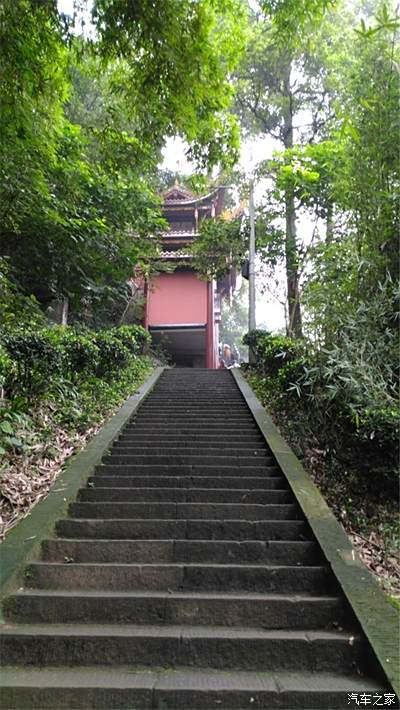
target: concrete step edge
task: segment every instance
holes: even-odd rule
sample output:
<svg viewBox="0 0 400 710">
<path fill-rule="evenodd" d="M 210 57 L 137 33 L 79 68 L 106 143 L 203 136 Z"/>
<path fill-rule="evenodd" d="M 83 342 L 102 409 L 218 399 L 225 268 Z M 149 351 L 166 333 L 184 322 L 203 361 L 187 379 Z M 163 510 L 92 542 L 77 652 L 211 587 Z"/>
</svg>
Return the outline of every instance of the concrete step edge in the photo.
<svg viewBox="0 0 400 710">
<path fill-rule="evenodd" d="M 237 601 L 286 602 L 290 604 L 301 604 L 305 602 L 317 603 L 336 602 L 343 603 L 341 595 L 327 594 L 313 594 L 309 592 L 287 593 L 276 593 L 246 592 L 238 590 L 220 592 L 216 591 L 180 591 L 171 589 L 167 591 L 153 590 L 119 591 L 97 590 L 70 590 L 38 589 L 20 589 L 6 598 L 28 598 L 32 597 L 43 598 L 69 599 L 73 598 L 98 599 L 104 598 L 109 599 L 151 599 L 174 600 Z"/>
<path fill-rule="evenodd" d="M 108 638 L 112 636 L 117 637 L 133 637 L 137 636 L 162 639 L 170 637 L 179 639 L 183 637 L 196 638 L 225 638 L 240 642 L 241 639 L 276 639 L 289 641 L 294 639 L 311 643 L 318 639 L 326 641 L 336 641 L 348 643 L 349 639 L 357 640 L 354 634 L 350 632 L 335 630 L 315 630 L 311 631 L 295 630 L 282 630 L 256 629 L 249 627 L 192 626 L 170 625 L 145 625 L 129 624 L 125 625 L 109 624 L 8 624 L 0 626 L 0 638 L 12 637 L 35 636 L 56 638 L 65 636 L 72 637 L 88 636 Z"/>
<path fill-rule="evenodd" d="M 2 667 L 2 681 L 4 689 L 13 687 L 22 688 L 75 688 L 82 689 L 96 687 L 100 689 L 111 688 L 117 690 L 125 687 L 133 689 L 144 688 L 152 690 L 162 690 L 164 678 L 169 691 L 198 690 L 202 693 L 232 691 L 243 691 L 252 695 L 268 692 L 281 693 L 290 693 L 300 690 L 306 694 L 315 692 L 319 694 L 341 692 L 346 693 L 354 691 L 360 693 L 364 691 L 384 691 L 379 683 L 371 678 L 352 675 L 307 672 L 295 673 L 280 671 L 262 672 L 213 670 L 208 668 L 178 667 L 174 669 L 156 668 L 152 670 L 129 666 L 115 666 L 111 675 L 109 666 L 59 667 L 46 669 L 35 667 L 20 668 L 6 666 Z"/>
</svg>

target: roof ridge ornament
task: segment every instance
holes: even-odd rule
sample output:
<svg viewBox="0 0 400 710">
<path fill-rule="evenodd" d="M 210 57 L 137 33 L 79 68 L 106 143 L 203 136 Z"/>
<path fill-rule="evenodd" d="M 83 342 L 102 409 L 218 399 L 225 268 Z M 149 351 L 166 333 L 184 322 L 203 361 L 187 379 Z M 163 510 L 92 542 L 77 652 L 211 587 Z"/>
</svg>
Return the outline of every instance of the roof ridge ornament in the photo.
<svg viewBox="0 0 400 710">
<path fill-rule="evenodd" d="M 195 195 L 189 190 L 181 185 L 178 180 L 178 176 L 175 179 L 174 185 L 166 190 L 163 194 L 163 201 L 166 202 L 182 202 L 182 203 L 195 200 Z"/>
</svg>

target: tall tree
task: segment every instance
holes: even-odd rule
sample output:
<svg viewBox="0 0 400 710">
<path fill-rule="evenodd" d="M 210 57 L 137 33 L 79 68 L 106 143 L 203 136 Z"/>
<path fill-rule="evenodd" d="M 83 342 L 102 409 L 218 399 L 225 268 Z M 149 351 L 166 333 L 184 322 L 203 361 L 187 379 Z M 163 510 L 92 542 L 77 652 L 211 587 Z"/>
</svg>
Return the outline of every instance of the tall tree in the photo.
<svg viewBox="0 0 400 710">
<path fill-rule="evenodd" d="M 333 84 L 332 90 L 334 113 L 330 140 L 313 147 L 313 155 L 308 155 L 308 166 L 312 159 L 318 179 L 314 186 L 318 201 L 324 200 L 328 193 L 333 210 L 332 229 L 326 244 L 319 244 L 316 248 L 314 273 L 309 275 L 305 293 L 312 323 L 317 323 L 328 340 L 335 340 L 339 318 L 351 317 L 357 308 L 372 306 L 382 292 L 393 301 L 387 312 L 392 312 L 392 316 L 381 321 L 382 331 L 397 328 L 395 294 L 399 274 L 398 255 L 398 234 L 400 225 L 399 198 L 400 180 L 398 154 L 400 84 L 397 69 L 400 57 L 397 38 L 400 25 L 398 13 L 381 3 L 376 10 L 376 18 L 354 19 L 345 47 L 328 55 L 329 77 Z M 327 273 L 328 279 L 317 279 L 317 274 Z M 332 292 L 328 298 L 328 287 Z"/>
<path fill-rule="evenodd" d="M 253 28 L 252 37 L 247 50 L 245 62 L 237 73 L 236 110 L 239 116 L 244 130 L 248 135 L 269 136 L 278 141 L 284 150 L 289 151 L 293 148 L 296 140 L 312 140 L 320 124 L 321 114 L 325 111 L 324 98 L 324 89 L 317 66 L 310 62 L 306 47 L 295 37 L 289 35 L 285 44 L 277 34 L 273 22 L 262 14 L 253 17 Z M 302 334 L 302 326 L 299 285 L 299 256 L 295 197 L 293 187 L 287 183 L 284 196 L 285 248 L 288 313 L 288 334 L 299 338 Z M 299 125 L 299 117 L 303 111 L 309 114 L 306 125 Z"/>
<path fill-rule="evenodd" d="M 0 99 L 0 223 L 5 231 L 18 230 L 20 223 L 39 201 L 47 198 L 49 193 L 44 169 L 53 161 L 62 118 L 62 105 L 68 90 L 68 81 L 66 77 L 67 54 L 57 13 L 52 5 L 24 0 L 17 2 L 5 0 L 0 4 L 0 74 L 1 78 Z"/>
</svg>

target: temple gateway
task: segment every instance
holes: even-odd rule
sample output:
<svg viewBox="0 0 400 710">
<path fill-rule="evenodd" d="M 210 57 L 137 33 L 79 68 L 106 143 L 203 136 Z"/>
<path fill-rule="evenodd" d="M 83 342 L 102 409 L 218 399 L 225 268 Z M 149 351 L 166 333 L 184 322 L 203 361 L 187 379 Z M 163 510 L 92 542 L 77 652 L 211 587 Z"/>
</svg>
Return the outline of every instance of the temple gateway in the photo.
<svg viewBox="0 0 400 710">
<path fill-rule="evenodd" d="M 215 368 L 219 367 L 219 325 L 221 318 L 221 297 L 230 297 L 235 285 L 235 272 L 232 268 L 227 276 L 217 281 L 201 279 L 194 267 L 190 267 L 191 256 L 185 250 L 197 237 L 202 220 L 219 216 L 222 212 L 224 200 L 224 188 L 220 187 L 205 196 L 197 197 L 176 183 L 176 185 L 163 194 L 163 215 L 170 226 L 162 235 L 162 260 L 166 263 L 173 264 L 174 269 L 169 272 L 162 272 L 147 282 L 145 290 L 146 301 L 144 325 L 151 332 L 154 344 L 161 344 L 178 366 Z"/>
</svg>

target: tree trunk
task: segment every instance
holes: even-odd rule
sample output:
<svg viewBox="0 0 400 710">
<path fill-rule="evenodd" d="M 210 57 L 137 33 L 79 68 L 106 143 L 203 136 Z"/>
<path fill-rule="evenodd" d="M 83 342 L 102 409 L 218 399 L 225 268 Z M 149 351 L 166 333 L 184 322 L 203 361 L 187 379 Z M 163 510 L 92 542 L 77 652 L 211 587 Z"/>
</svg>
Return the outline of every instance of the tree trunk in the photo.
<svg viewBox="0 0 400 710">
<path fill-rule="evenodd" d="M 61 325 L 66 326 L 68 323 L 69 303 L 69 301 L 68 297 L 64 297 L 63 299 L 61 313 Z"/>
<path fill-rule="evenodd" d="M 289 337 L 302 338 L 302 323 L 300 302 L 299 279 L 297 241 L 297 234 L 295 216 L 295 210 L 293 192 L 287 189 L 285 197 L 286 209 L 286 231 L 285 248 L 286 266 L 287 288 L 288 316 L 288 322 L 287 333 Z"/>
<path fill-rule="evenodd" d="M 289 337 L 302 338 L 302 322 L 300 302 L 298 258 L 295 203 L 293 189 L 287 188 L 285 194 L 285 215 L 286 227 L 285 250 L 286 266 L 287 288 L 288 320 L 287 333 Z M 283 134 L 283 139 L 285 150 L 293 148 L 293 115 L 292 98 L 290 82 L 291 66 L 291 61 L 288 61 L 286 74 L 284 82 L 284 90 L 286 107 L 284 119 Z"/>
<path fill-rule="evenodd" d="M 327 205 L 326 216 L 326 243 L 329 244 L 332 242 L 333 236 L 333 203 L 329 200 Z"/>
</svg>

